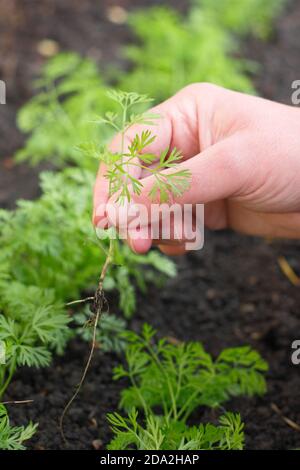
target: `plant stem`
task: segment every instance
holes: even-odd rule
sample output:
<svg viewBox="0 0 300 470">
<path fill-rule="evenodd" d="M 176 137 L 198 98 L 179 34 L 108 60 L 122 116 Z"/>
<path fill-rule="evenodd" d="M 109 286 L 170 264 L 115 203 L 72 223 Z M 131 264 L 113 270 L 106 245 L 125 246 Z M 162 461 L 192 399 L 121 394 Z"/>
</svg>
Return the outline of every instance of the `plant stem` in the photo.
<svg viewBox="0 0 300 470">
<path fill-rule="evenodd" d="M 105 299 L 103 295 L 103 283 L 108 269 L 112 261 L 113 257 L 114 242 L 113 239 L 110 239 L 109 250 L 99 278 L 98 287 L 95 294 L 94 299 L 94 303 L 96 310 L 93 329 L 93 335 L 91 348 L 82 376 L 75 392 L 66 405 L 60 418 L 60 430 L 64 441 L 66 442 L 66 438 L 64 433 L 63 428 L 64 419 L 66 415 L 72 404 L 79 394 L 84 382 L 88 372 L 93 356 L 96 344 L 97 327 L 103 311 L 103 306 L 105 302 Z"/>
<path fill-rule="evenodd" d="M 33 403 L 34 401 L 33 399 L 29 399 L 27 400 L 19 400 L 5 401 L 0 403 L 3 405 L 9 405 L 13 404 L 15 405 L 22 404 L 26 404 Z"/>
<path fill-rule="evenodd" d="M 141 393 L 140 392 L 139 388 L 137 385 L 134 377 L 133 374 L 130 373 L 130 379 L 134 388 L 135 389 L 138 396 L 140 400 L 144 410 L 145 416 L 147 417 L 150 411 Z"/>
<path fill-rule="evenodd" d="M 171 415 L 171 414 L 173 410 L 174 419 L 177 419 L 177 408 L 173 388 L 168 376 L 165 371 L 158 356 L 153 349 L 147 342 L 143 340 L 144 343 L 146 347 L 153 359 L 159 369 L 162 373 L 165 378 L 168 387 L 172 405 L 172 410 L 170 410 L 169 415 Z M 170 416 L 167 417 L 169 419 Z"/>
<path fill-rule="evenodd" d="M 190 408 L 189 407 L 190 405 L 193 401 L 199 394 L 201 392 L 200 390 L 196 390 L 195 392 L 191 394 L 189 398 L 185 403 L 178 414 L 178 419 L 182 419 L 185 423 L 186 420 L 189 416 L 191 412 Z M 182 416 L 183 414 L 183 418 Z"/>
</svg>

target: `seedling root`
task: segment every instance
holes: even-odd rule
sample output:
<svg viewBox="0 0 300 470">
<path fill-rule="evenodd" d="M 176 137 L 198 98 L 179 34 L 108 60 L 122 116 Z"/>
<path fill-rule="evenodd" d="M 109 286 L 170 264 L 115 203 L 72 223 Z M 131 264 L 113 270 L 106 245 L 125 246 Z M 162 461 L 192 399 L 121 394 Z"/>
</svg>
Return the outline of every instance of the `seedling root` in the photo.
<svg viewBox="0 0 300 470">
<path fill-rule="evenodd" d="M 91 311 L 94 315 L 90 322 L 93 326 L 93 335 L 91 347 L 89 355 L 82 375 L 78 385 L 74 393 L 70 399 L 67 403 L 64 409 L 60 418 L 59 424 L 61 435 L 65 443 L 67 442 L 63 427 L 65 418 L 67 413 L 80 392 L 86 378 L 94 353 L 97 344 L 96 339 L 98 325 L 102 316 L 104 307 L 107 306 L 108 308 L 108 303 L 104 293 L 103 284 L 107 271 L 112 261 L 113 255 L 113 240 L 110 240 L 109 251 L 101 272 L 99 280 L 98 286 L 94 295 L 92 303 L 90 307 Z"/>
</svg>

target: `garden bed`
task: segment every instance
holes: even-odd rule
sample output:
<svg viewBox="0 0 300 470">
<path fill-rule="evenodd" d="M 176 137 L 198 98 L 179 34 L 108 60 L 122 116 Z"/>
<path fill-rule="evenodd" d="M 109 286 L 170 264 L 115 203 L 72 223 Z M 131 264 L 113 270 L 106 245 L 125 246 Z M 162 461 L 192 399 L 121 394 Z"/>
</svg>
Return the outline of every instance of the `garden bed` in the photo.
<svg viewBox="0 0 300 470">
<path fill-rule="evenodd" d="M 139 296 L 136 314 L 130 326 L 136 329 L 151 318 L 151 323 L 160 333 L 180 340 L 200 340 L 209 352 L 216 355 L 225 347 L 249 344 L 256 348 L 269 363 L 270 371 L 267 376 L 268 392 L 264 398 L 234 399 L 226 408 L 242 413 L 246 428 L 246 447 L 253 449 L 286 449 L 298 447 L 300 435 L 286 424 L 270 407 L 274 402 L 286 417 L 299 423 L 300 417 L 299 389 L 300 385 L 299 367 L 291 365 L 291 343 L 298 335 L 300 319 L 300 292 L 284 278 L 277 265 L 277 255 L 285 253 L 295 263 L 299 257 L 299 247 L 287 245 L 271 245 L 259 240 L 246 238 L 230 233 L 207 234 L 206 248 L 203 252 L 189 255 L 178 261 L 179 273 L 175 279 L 168 282 L 163 290 L 150 289 L 146 296 Z M 71 343 L 65 356 L 55 360 L 53 367 L 39 371 L 22 370 L 10 388 L 10 396 L 16 399 L 34 399 L 34 404 L 11 407 L 11 415 L 19 422 L 31 420 L 40 422 L 39 431 L 29 445 L 34 448 L 65 448 L 58 429 L 58 420 L 68 397 L 75 384 L 79 382 L 83 364 L 88 352 L 87 344 L 76 340 Z M 80 397 L 72 406 L 65 425 L 69 448 L 93 448 L 93 441 L 102 440 L 102 449 L 111 436 L 105 415 L 108 411 L 116 409 L 120 397 L 121 383 L 112 382 L 111 369 L 120 361 L 115 355 L 103 355 L 97 350 L 89 375 Z M 213 420 L 213 415 L 206 411 L 205 417 Z M 114 300 L 110 299 L 112 312 L 114 309 Z"/>
<path fill-rule="evenodd" d="M 200 340 L 209 352 L 216 356 L 224 347 L 251 344 L 268 361 L 270 368 L 267 379 L 269 391 L 264 398 L 234 399 L 225 408 L 240 412 L 246 427 L 246 449 L 291 449 L 299 447 L 300 433 L 290 427 L 274 409 L 274 403 L 284 416 L 300 424 L 300 407 L 299 398 L 300 380 L 299 367 L 291 365 L 291 344 L 300 330 L 300 292 L 281 273 L 277 261 L 278 255 L 285 255 L 296 270 L 300 268 L 298 243 L 271 243 L 226 232 L 207 234 L 205 248 L 202 252 L 190 254 L 177 260 L 179 273 L 176 278 L 168 281 L 164 289 L 149 288 L 146 295 L 139 294 L 136 314 L 128 325 L 135 330 L 148 320 L 163 335 L 179 340 Z M 111 436 L 105 414 L 117 408 L 121 385 L 112 381 L 112 368 L 119 360 L 114 354 L 104 355 L 97 349 L 88 377 L 81 394 L 66 417 L 65 430 L 69 445 L 63 444 L 58 427 L 58 421 L 64 406 L 80 376 L 89 347 L 77 338 L 71 342 L 65 355 L 55 359 L 52 367 L 38 371 L 22 369 L 10 387 L 6 398 L 16 400 L 33 399 L 32 405 L 10 405 L 10 417 L 17 423 L 26 422 L 30 419 L 39 423 L 39 430 L 29 444 L 30 449 L 81 449 L 104 448 Z M 300 69 L 300 6 L 295 3 L 279 21 L 272 42 L 265 44 L 250 39 L 245 55 L 259 61 L 262 65 L 257 82 L 258 91 L 264 96 L 289 103 L 291 81 L 299 77 L 294 76 Z M 11 206 L 17 197 L 34 197 L 38 194 L 36 173 L 24 166 L 19 169 L 11 168 L 9 158 L 17 140 L 13 123 L 14 109 L 30 95 L 29 83 L 39 64 L 38 56 L 31 56 L 32 46 L 30 41 L 27 50 L 24 42 L 24 55 L 17 73 L 27 77 L 22 83 L 23 90 L 13 105 L 4 110 L 12 116 L 6 135 L 6 144 L 1 144 L 2 166 L 6 168 L 0 179 L 1 203 L 5 206 Z M 84 26 L 85 14 L 89 20 L 89 32 L 82 26 L 82 35 L 72 41 L 72 48 L 84 53 L 98 33 L 99 23 L 90 21 L 93 11 L 91 6 L 81 13 L 79 3 L 72 2 L 72 16 L 75 22 L 76 8 Z M 116 26 L 103 19 L 105 26 L 101 32 L 101 40 L 112 45 L 108 54 L 118 60 L 118 46 L 128 34 L 123 26 Z M 71 38 L 60 30 L 64 17 L 59 15 L 60 21 L 54 21 L 49 33 L 65 47 L 70 47 Z M 198 419 L 214 420 L 213 412 L 199 411 Z M 116 300 L 110 296 L 111 311 L 117 312 Z M 30 72 L 25 58 L 27 54 L 32 66 Z M 38 22 L 32 14 L 33 27 Z"/>
</svg>

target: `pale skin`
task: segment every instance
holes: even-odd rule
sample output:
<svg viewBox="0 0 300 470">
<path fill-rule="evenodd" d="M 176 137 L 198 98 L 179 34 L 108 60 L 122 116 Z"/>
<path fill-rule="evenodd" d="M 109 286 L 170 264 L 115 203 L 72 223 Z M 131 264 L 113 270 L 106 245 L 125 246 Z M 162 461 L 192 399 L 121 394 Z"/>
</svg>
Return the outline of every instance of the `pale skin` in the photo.
<svg viewBox="0 0 300 470">
<path fill-rule="evenodd" d="M 190 188 L 176 202 L 194 204 L 205 203 L 205 225 L 212 230 L 228 228 L 250 235 L 300 239 L 300 109 L 294 107 L 235 92 L 209 84 L 201 83 L 188 86 L 166 101 L 151 110 L 162 117 L 152 131 L 158 136 L 147 150 L 159 155 L 167 147 L 181 149 L 184 158 L 180 166 L 189 169 L 192 175 Z M 110 201 L 104 166 L 99 169 L 94 191 L 94 224 L 98 224 L 97 207 Z M 140 196 L 132 195 L 133 201 L 150 207 L 149 191 L 153 184 L 153 176 L 148 176 L 146 171 L 136 167 L 132 170 L 137 178 L 143 178 L 143 189 Z M 164 253 L 171 255 L 185 253 L 185 240 L 159 240 L 155 242 Z M 129 244 L 136 253 L 147 253 L 154 241 L 143 232 L 143 237 L 129 240 Z M 133 126 L 126 136 L 127 143 L 144 128 L 150 126 Z M 111 145 L 112 151 L 120 146 L 120 137 L 116 136 Z"/>
</svg>

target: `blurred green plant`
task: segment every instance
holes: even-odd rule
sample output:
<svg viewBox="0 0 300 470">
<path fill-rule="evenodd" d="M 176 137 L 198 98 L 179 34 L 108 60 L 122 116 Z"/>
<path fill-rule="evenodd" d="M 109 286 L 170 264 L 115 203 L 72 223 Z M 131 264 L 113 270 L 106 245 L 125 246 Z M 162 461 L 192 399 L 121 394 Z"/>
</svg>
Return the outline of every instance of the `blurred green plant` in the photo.
<svg viewBox="0 0 300 470">
<path fill-rule="evenodd" d="M 42 196 L 36 201 L 18 201 L 18 208 L 14 211 L 0 211 L 0 242 L 2 248 L 0 254 L 0 271 L 2 282 L 8 289 L 11 282 L 16 281 L 26 286 L 36 286 L 42 289 L 53 289 L 57 300 L 64 302 L 76 298 L 82 289 L 91 290 L 95 288 L 99 267 L 105 258 L 105 249 L 109 240 L 100 240 L 95 236 L 95 232 L 90 220 L 91 208 L 91 189 L 94 179 L 94 173 L 76 168 L 67 168 L 58 173 L 44 172 L 41 176 L 41 184 Z M 176 271 L 172 262 L 166 264 L 163 257 L 158 254 L 140 257 L 132 252 L 126 245 L 116 242 L 115 263 L 106 279 L 106 290 L 119 289 L 122 295 L 128 299 L 129 306 L 124 315 L 131 316 L 135 302 L 131 297 L 135 294 L 128 289 L 130 277 L 134 279 L 141 288 L 145 288 L 147 279 L 153 279 L 153 274 L 143 272 L 143 265 L 151 266 L 165 274 L 174 275 Z"/>
<path fill-rule="evenodd" d="M 48 61 L 42 69 L 40 79 L 35 82 L 37 94 L 26 104 L 21 109 L 18 114 L 18 126 L 27 136 L 24 147 L 16 153 L 17 161 L 29 161 L 33 166 L 44 160 L 49 160 L 57 167 L 64 166 L 69 163 L 96 171 L 96 160 L 82 159 L 81 152 L 76 148 L 80 143 L 88 141 L 102 141 L 108 138 L 110 134 L 105 134 L 108 129 L 103 128 L 102 133 L 90 122 L 96 114 L 114 109 L 107 95 L 107 87 L 104 83 L 95 63 L 88 59 L 84 59 L 75 53 L 70 52 L 58 54 Z"/>
<path fill-rule="evenodd" d="M 128 74 L 118 70 L 115 78 L 118 78 L 121 88 L 126 90 L 135 89 L 142 93 L 147 93 L 158 101 L 165 99 L 186 85 L 195 82 L 210 82 L 240 91 L 253 93 L 254 89 L 247 72 L 254 70 L 253 64 L 234 55 L 238 50 L 237 43 L 228 32 L 228 30 L 223 27 L 201 9 L 193 9 L 185 20 L 171 8 L 156 7 L 149 10 L 142 10 L 130 16 L 129 23 L 138 40 L 137 44 L 125 46 L 124 55 L 132 63 L 132 69 Z"/>
<path fill-rule="evenodd" d="M 37 201 L 19 201 L 16 211 L 0 211 L 0 339 L 4 342 L 6 349 L 6 363 L 0 365 L 0 396 L 4 393 L 17 368 L 24 365 L 38 367 L 48 365 L 51 359 L 51 351 L 62 353 L 71 332 L 67 326 L 70 319 L 64 303 L 79 297 L 83 289 L 95 292 L 100 266 L 104 263 L 108 240 L 97 240 L 90 219 L 91 200 L 90 191 L 94 177 L 92 172 L 75 168 L 67 168 L 58 173 L 43 173 L 41 177 L 42 196 Z M 140 257 L 132 252 L 127 245 L 115 241 L 114 263 L 105 280 L 105 290 L 118 290 L 120 294 L 120 307 L 126 317 L 130 317 L 135 309 L 135 291 L 133 279 L 141 289 L 145 289 L 147 282 L 155 280 L 154 269 L 164 275 L 175 276 L 175 268 L 172 262 L 167 262 L 156 252 Z"/>
<path fill-rule="evenodd" d="M 101 325 L 98 325 L 96 336 L 96 341 L 98 346 L 102 352 L 110 352 L 121 353 L 125 350 L 126 343 L 125 339 L 120 334 L 126 330 L 126 320 L 111 313 L 107 314 L 103 314 L 101 320 Z M 73 321 L 76 326 L 75 333 L 84 340 L 90 343 L 93 339 L 93 330 L 91 327 L 90 320 L 91 314 L 88 307 L 73 315 Z"/>
<path fill-rule="evenodd" d="M 261 38 L 266 39 L 271 32 L 273 27 L 273 23 L 275 19 L 281 12 L 288 0 L 219 0 L 215 1 L 207 0 L 193 0 L 196 7 L 200 8 L 219 24 L 228 30 L 240 35 L 244 35 L 251 34 Z"/>
<path fill-rule="evenodd" d="M 28 161 L 34 165 L 44 160 L 50 161 L 57 167 L 70 163 L 89 169 L 96 170 L 95 161 L 91 159 L 82 159 L 77 147 L 79 143 L 89 141 L 106 142 L 112 132 L 107 128 L 100 131 L 91 122 L 94 116 L 114 110 L 107 96 L 107 78 L 112 79 L 116 86 L 124 90 L 149 94 L 157 102 L 168 97 L 189 83 L 202 81 L 211 82 L 240 91 L 251 93 L 255 92 L 249 73 L 257 71 L 257 64 L 241 58 L 238 37 L 247 34 L 264 37 L 270 32 L 274 18 L 279 14 L 286 0 L 221 0 L 214 2 L 207 0 L 195 0 L 187 15 L 183 17 L 172 8 L 160 7 L 149 8 L 133 13 L 129 16 L 129 26 L 136 36 L 138 43 L 124 46 L 124 54 L 131 64 L 131 69 L 127 71 L 107 67 L 101 74 L 92 60 L 80 57 L 74 53 L 61 53 L 48 61 L 42 69 L 40 79 L 35 82 L 37 92 L 36 96 L 23 106 L 18 116 L 18 126 L 28 136 L 23 148 L 17 152 L 17 161 Z"/>
</svg>

